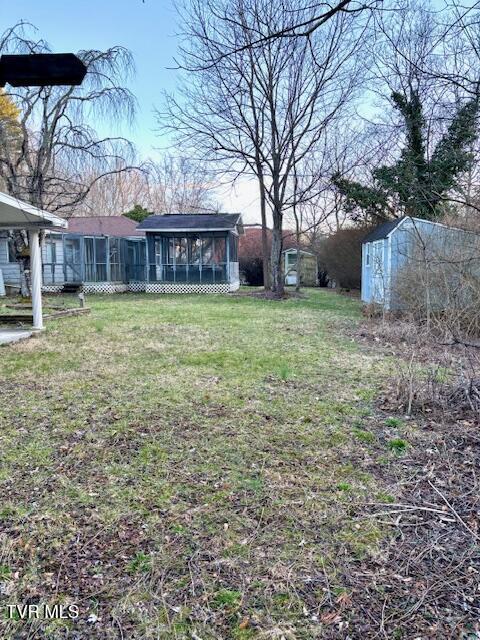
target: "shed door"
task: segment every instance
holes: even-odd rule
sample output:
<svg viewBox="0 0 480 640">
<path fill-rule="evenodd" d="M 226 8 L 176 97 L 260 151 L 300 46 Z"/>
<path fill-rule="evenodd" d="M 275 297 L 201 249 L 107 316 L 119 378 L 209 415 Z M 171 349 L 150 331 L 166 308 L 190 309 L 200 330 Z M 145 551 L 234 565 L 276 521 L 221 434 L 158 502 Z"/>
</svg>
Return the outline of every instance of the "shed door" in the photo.
<svg viewBox="0 0 480 640">
<path fill-rule="evenodd" d="M 372 301 L 383 304 L 385 296 L 385 280 L 386 276 L 384 268 L 384 250 L 385 244 L 383 240 L 372 242 L 372 253 L 370 259 L 372 274 Z"/>
</svg>

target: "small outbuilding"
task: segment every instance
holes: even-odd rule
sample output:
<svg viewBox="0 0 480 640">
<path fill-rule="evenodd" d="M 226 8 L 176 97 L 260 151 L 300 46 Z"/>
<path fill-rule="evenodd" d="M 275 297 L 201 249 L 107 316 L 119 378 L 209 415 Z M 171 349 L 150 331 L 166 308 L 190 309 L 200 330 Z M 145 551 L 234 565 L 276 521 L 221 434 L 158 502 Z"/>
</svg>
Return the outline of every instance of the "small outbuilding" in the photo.
<svg viewBox="0 0 480 640">
<path fill-rule="evenodd" d="M 440 223 L 407 216 L 380 224 L 363 239 L 362 247 L 361 300 L 367 304 L 377 304 L 388 310 L 398 310 L 408 308 L 409 302 L 427 293 L 430 305 L 440 308 L 445 304 L 442 298 L 445 287 L 455 287 L 458 281 L 459 265 L 475 278 L 480 278 L 480 236 L 474 233 Z"/>
<path fill-rule="evenodd" d="M 300 255 L 300 284 L 304 286 L 316 286 L 318 283 L 318 268 L 317 257 L 313 253 L 295 248 L 290 248 L 283 251 L 284 263 L 284 267 L 285 285 L 297 286 L 298 271 L 297 264 Z"/>
<path fill-rule="evenodd" d="M 240 287 L 238 255 L 238 236 L 243 233 L 241 214 L 165 214 L 148 216 L 137 228 L 146 234 L 147 264 L 145 281 L 137 283 L 138 289 L 153 293 L 225 293 L 235 291 Z"/>
</svg>

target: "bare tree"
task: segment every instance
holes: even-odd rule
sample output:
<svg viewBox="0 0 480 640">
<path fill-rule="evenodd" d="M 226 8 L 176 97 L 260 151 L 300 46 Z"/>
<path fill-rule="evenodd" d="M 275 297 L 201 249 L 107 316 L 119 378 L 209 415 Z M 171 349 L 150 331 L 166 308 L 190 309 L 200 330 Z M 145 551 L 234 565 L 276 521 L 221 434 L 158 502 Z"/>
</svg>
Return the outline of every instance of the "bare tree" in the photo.
<svg viewBox="0 0 480 640">
<path fill-rule="evenodd" d="M 105 176 L 100 180 L 95 180 L 97 174 L 91 173 L 84 178 L 84 183 L 94 183 L 83 202 L 73 212 L 73 216 L 117 216 L 127 211 L 137 203 L 143 203 L 148 197 L 148 175 L 144 162 L 137 171 L 121 171 Z"/>
<path fill-rule="evenodd" d="M 204 167 L 186 157 L 166 154 L 158 160 L 146 160 L 139 165 L 138 170 L 120 171 L 105 176 L 100 180 L 94 180 L 97 176 L 93 173 L 85 177 L 84 181 L 93 185 L 81 206 L 75 209 L 74 216 L 114 216 L 119 215 L 139 205 L 145 209 L 159 214 L 168 213 L 205 213 L 219 210 L 219 206 L 213 196 L 215 186 Z"/>
<path fill-rule="evenodd" d="M 199 162 L 185 156 L 174 156 L 166 153 L 160 160 L 147 162 L 147 208 L 160 213 L 207 213 L 219 210 L 219 204 L 214 200 L 213 192 L 215 185 L 205 167 Z"/>
<path fill-rule="evenodd" d="M 322 142 L 325 133 L 346 107 L 361 77 L 358 47 L 366 27 L 363 21 L 359 27 L 351 14 L 335 13 L 331 19 L 311 34 L 310 38 L 266 38 L 260 45 L 253 34 L 268 31 L 273 34 L 290 29 L 301 14 L 306 22 L 313 17 L 313 8 L 304 8 L 295 0 L 283 0 L 275 5 L 265 0 L 223 0 L 219 2 L 194 0 L 186 9 L 184 17 L 186 43 L 181 50 L 181 65 L 188 77 L 178 97 L 168 96 L 165 113 L 158 113 L 160 123 L 175 132 L 180 144 L 192 147 L 198 156 L 212 163 L 234 178 L 246 174 L 255 175 L 259 185 L 262 221 L 265 229 L 266 207 L 270 210 L 273 221 L 271 259 L 271 286 L 276 295 L 282 296 L 284 286 L 282 268 L 282 230 L 285 211 L 309 197 L 318 184 L 319 176 L 313 176 L 310 185 L 304 181 L 302 192 L 292 195 L 291 182 L 295 160 L 298 164 Z"/>
<path fill-rule="evenodd" d="M 305 7 L 301 4 L 291 9 L 291 22 L 287 25 L 274 31 L 266 21 L 248 28 L 251 30 L 251 37 L 248 43 L 237 45 L 219 55 L 215 62 L 219 62 L 225 57 L 253 48 L 260 47 L 272 40 L 291 38 L 310 38 L 315 31 L 320 28 L 337 14 L 357 14 L 363 12 L 377 10 L 383 6 L 383 0 L 371 0 L 364 3 L 357 0 L 341 0 L 336 3 L 313 2 L 308 6 L 312 13 L 306 17 L 303 11 Z M 231 24 L 244 24 L 232 15 Z"/>
<path fill-rule="evenodd" d="M 122 47 L 113 47 L 105 51 L 87 50 L 77 53 L 88 69 L 82 87 L 50 87 L 10 88 L 8 97 L 18 110 L 16 133 L 18 144 L 4 144 L 6 127 L 0 124 L 0 177 L 9 193 L 42 209 L 46 209 L 67 217 L 83 202 L 96 183 L 106 177 L 134 169 L 132 145 L 122 137 L 100 137 L 91 124 L 115 124 L 123 120 L 130 121 L 134 118 L 136 104 L 133 95 L 122 84 L 133 70 L 133 61 L 130 53 Z M 44 40 L 35 39 L 32 26 L 20 23 L 5 32 L 0 38 L 0 53 L 16 52 L 37 53 L 50 51 Z M 29 242 L 24 234 L 16 233 L 15 238 L 18 254 Z"/>
</svg>

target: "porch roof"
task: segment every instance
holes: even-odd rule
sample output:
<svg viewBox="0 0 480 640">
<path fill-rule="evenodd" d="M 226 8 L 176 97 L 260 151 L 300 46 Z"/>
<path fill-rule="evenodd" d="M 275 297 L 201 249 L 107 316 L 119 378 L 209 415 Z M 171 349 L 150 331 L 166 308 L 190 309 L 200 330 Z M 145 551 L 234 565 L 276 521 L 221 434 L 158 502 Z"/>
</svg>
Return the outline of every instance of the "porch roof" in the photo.
<svg viewBox="0 0 480 640">
<path fill-rule="evenodd" d="M 65 229 L 68 225 L 67 221 L 55 215 L 37 208 L 30 204 L 24 202 L 0 191 L 0 229 Z"/>
<path fill-rule="evenodd" d="M 232 231 L 243 232 L 241 214 L 175 214 L 151 215 L 141 222 L 137 229 L 144 231 L 157 232 L 181 232 Z"/>
<path fill-rule="evenodd" d="M 123 215 L 116 216 L 100 216 L 78 217 L 73 217 L 69 219 L 69 233 L 88 236 L 132 237 L 144 238 L 145 234 L 141 231 L 137 230 L 137 222 Z"/>
</svg>

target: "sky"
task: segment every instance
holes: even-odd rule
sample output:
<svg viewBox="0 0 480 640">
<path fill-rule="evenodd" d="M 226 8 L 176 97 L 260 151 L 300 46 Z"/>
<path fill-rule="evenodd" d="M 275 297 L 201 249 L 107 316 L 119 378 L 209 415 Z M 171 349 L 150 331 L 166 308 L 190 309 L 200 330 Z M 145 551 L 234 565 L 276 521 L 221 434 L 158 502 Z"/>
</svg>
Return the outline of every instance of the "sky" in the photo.
<svg viewBox="0 0 480 640">
<path fill-rule="evenodd" d="M 162 141 L 155 132 L 154 108 L 161 105 L 161 95 L 163 90 L 174 92 L 178 75 L 174 68 L 178 41 L 177 17 L 172 0 L 13 0 L 0 0 L 0 32 L 21 20 L 29 22 L 38 27 L 38 36 L 46 40 L 55 52 L 75 52 L 81 49 L 105 49 L 114 45 L 122 45 L 132 52 L 137 72 L 127 84 L 138 100 L 138 113 L 135 125 L 120 132 L 136 144 L 140 154 L 145 157 L 154 157 L 162 145 Z M 233 189 L 226 185 L 218 190 L 216 195 L 226 212 L 243 212 L 245 222 L 259 222 L 259 216 L 255 182 L 244 180 Z"/>
</svg>

